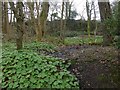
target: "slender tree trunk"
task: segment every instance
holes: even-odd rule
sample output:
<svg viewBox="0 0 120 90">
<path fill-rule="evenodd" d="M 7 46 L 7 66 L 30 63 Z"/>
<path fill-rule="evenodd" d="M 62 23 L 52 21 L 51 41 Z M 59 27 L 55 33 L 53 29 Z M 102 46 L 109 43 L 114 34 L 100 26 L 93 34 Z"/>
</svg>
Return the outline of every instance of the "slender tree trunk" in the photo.
<svg viewBox="0 0 120 90">
<path fill-rule="evenodd" d="M 64 30 L 68 30 L 67 23 L 68 19 L 69 21 L 69 15 L 68 17 L 69 13 L 69 0 L 67 0 L 65 4 L 66 9 L 65 12 L 66 12 L 64 24 Z M 65 32 L 64 33 L 65 35 Z"/>
<path fill-rule="evenodd" d="M 34 28 L 35 26 L 36 37 L 36 41 L 41 41 L 41 40 L 44 35 L 45 28 L 46 26 L 46 22 L 49 10 L 49 2 L 44 2 L 43 0 L 42 6 L 42 10 L 40 14 L 39 12 L 39 8 L 40 2 L 38 6 L 37 1 L 36 3 L 37 17 L 37 21 L 35 20 L 34 11 L 34 2 L 32 3 L 33 2 L 29 2 L 27 3 L 29 7 L 31 15 L 31 18 L 33 22 Z"/>
<path fill-rule="evenodd" d="M 13 16 L 12 17 L 12 12 L 11 10 L 10 19 L 10 24 L 12 24 L 12 20 Z"/>
<path fill-rule="evenodd" d="M 38 29 L 38 23 L 35 18 L 34 11 L 34 2 L 27 2 L 27 4 L 30 10 L 31 22 L 32 23 L 35 30 L 36 36 L 36 41 L 37 41 L 39 34 L 39 29 L 38 31 L 39 27 Z M 38 22 L 39 20 L 39 16 L 37 14 Z M 37 10 L 38 12 L 38 9 Z"/>
<path fill-rule="evenodd" d="M 108 2 L 98 2 L 100 13 L 100 14 L 102 25 L 103 39 L 103 45 L 106 46 L 111 44 L 113 40 L 112 34 L 111 36 L 109 29 L 108 31 L 108 27 L 109 28 L 105 23 L 106 20 L 111 18 L 112 16 L 111 8 L 110 7 L 110 3 Z M 100 0 L 98 0 L 98 1 L 99 1 Z"/>
<path fill-rule="evenodd" d="M 94 21 L 95 21 L 95 30 L 94 30 L 94 36 L 96 38 L 96 33 L 97 33 L 97 20 L 96 20 L 96 10 L 95 10 L 95 5 L 93 1 L 93 8 L 94 8 Z M 95 39 L 96 40 L 96 39 Z M 96 42 L 96 41 L 95 42 Z"/>
<path fill-rule="evenodd" d="M 117 28 L 118 30 L 117 29 L 118 33 L 118 44 L 117 42 L 118 50 L 118 58 L 120 58 L 120 0 L 118 3 L 118 12 L 117 19 L 118 17 L 117 24 Z"/>
<path fill-rule="evenodd" d="M 4 2 L 4 10 L 3 15 L 4 19 L 3 17 L 4 21 L 3 19 L 4 23 L 3 28 L 3 33 L 6 34 L 7 34 L 9 26 L 8 13 L 8 3 L 6 2 Z"/>
<path fill-rule="evenodd" d="M 0 59 L 2 62 L 2 1 L 0 1 Z M 0 83 L 2 83 L 2 78 L 3 78 L 1 74 L 0 76 Z M 0 73 L 2 73 L 2 68 L 0 68 Z"/>
<path fill-rule="evenodd" d="M 3 17 L 2 12 L 3 8 L 2 7 L 3 3 L 2 5 L 3 2 L 0 1 L 0 47 L 2 46 L 2 30 L 3 26 L 2 28 L 3 24 L 3 21 L 2 18 L 3 20 L 2 15 Z M 1 56 L 2 54 L 1 55 L 2 50 L 1 49 L 3 48 L 0 48 L 0 53 Z"/>
<path fill-rule="evenodd" d="M 88 20 L 87 21 L 87 29 L 88 35 L 90 38 L 90 33 L 91 29 L 90 31 L 91 27 L 90 28 L 91 20 L 91 11 L 90 6 L 88 0 L 86 2 L 86 8 Z"/>
<path fill-rule="evenodd" d="M 43 21 L 41 20 L 40 19 L 39 6 L 36 2 L 37 15 L 37 22 L 38 32 L 36 36 L 37 36 L 37 41 L 41 41 L 41 40 L 43 36 L 42 31 L 41 27 L 42 28 L 40 25 L 40 23 Z"/>
<path fill-rule="evenodd" d="M 69 0 L 67 0 L 65 6 L 66 4 L 66 19 L 69 19 Z"/>
<path fill-rule="evenodd" d="M 63 44 L 64 42 L 64 23 L 63 18 L 64 6 L 64 0 L 62 3 L 62 8 L 61 17 L 60 30 L 61 30 L 60 33 L 60 38 Z"/>
<path fill-rule="evenodd" d="M 68 15 L 68 19 L 70 19 L 71 15 L 71 9 L 73 2 L 67 4 L 70 6 L 68 7 L 69 9 Z"/>
</svg>

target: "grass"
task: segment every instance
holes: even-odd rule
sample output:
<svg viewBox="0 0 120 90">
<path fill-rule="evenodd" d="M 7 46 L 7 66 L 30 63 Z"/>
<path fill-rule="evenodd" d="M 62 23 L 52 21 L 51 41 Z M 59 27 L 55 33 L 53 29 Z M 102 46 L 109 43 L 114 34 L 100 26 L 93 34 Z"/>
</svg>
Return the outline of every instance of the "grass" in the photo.
<svg viewBox="0 0 120 90">
<path fill-rule="evenodd" d="M 89 38 L 88 37 L 86 38 L 78 37 L 74 37 L 70 38 L 72 37 L 68 37 L 65 39 L 65 43 L 63 44 L 67 45 L 71 45 L 84 44 L 100 44 L 104 41 L 103 40 L 102 36 L 98 36 Z"/>
<path fill-rule="evenodd" d="M 94 37 L 93 36 L 89 38 L 90 37 L 80 37 L 76 36 L 78 37 L 66 37 L 64 41 L 64 45 L 77 45 L 81 44 L 79 45 L 86 44 L 101 44 L 103 41 L 103 37 L 102 36 L 98 36 Z M 52 43 L 56 45 L 63 45 L 59 37 L 49 36 L 48 36 L 44 38 L 45 40 L 46 41 Z"/>
</svg>

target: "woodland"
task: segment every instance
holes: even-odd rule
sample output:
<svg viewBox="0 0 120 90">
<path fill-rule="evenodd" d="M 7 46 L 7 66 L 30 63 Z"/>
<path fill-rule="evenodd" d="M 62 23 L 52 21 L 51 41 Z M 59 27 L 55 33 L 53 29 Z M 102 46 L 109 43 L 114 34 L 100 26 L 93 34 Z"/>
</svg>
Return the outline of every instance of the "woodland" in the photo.
<svg viewBox="0 0 120 90">
<path fill-rule="evenodd" d="M 0 63 L 0 81 L 2 89 L 10 89 L 15 88 L 16 90 L 20 88 L 37 89 L 41 90 L 42 89 L 52 89 L 63 90 L 67 89 L 78 90 L 90 89 L 91 88 L 96 89 L 100 89 L 102 88 L 106 90 L 111 88 L 117 90 L 120 88 L 120 1 L 113 1 L 111 4 L 109 0 L 103 0 L 103 2 L 100 0 L 86 0 L 84 10 L 86 12 L 86 16 L 84 15 L 85 13 L 80 13 L 75 9 L 74 0 L 68 0 L 60 2 L 54 2 L 56 1 L 51 2 L 48 0 L 8 0 L 4 1 L 2 3 L 0 0 L 0 28 L 1 26 L 0 36 L 1 40 L 0 41 L 1 52 Z M 82 8 L 80 4 L 78 8 Z"/>
</svg>

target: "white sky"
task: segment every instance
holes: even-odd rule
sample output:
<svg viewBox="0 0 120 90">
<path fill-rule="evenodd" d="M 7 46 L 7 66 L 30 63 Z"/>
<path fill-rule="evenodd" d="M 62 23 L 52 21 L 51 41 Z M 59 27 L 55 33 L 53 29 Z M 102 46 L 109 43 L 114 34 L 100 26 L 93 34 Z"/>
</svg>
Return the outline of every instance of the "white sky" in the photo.
<svg viewBox="0 0 120 90">
<path fill-rule="evenodd" d="M 68 1 L 73 1 L 73 5 L 74 7 L 72 8 L 76 9 L 77 13 L 79 14 L 76 18 L 76 19 L 80 19 L 82 15 L 83 17 L 83 18 L 87 19 L 86 6 L 86 0 L 70 0 Z M 99 0 L 88 0 L 89 2 L 94 1 L 95 1 L 96 7 L 95 6 L 97 14 L 97 19 L 101 18 L 100 17 L 99 14 L 98 1 Z M 55 2 L 60 2 L 60 7 L 61 5 L 62 0 L 50 0 L 48 1 Z M 110 2 L 111 3 L 117 0 L 109 0 Z M 41 1 L 43 0 L 39 0 L 37 1 Z M 18 1 L 16 0 L 15 0 L 13 1 Z M 31 0 L 30 0 L 28 1 L 33 1 Z M 94 17 L 94 15 L 91 16 Z M 6 0 L 2 0 L 4 1 Z M 68 0 L 64 0 L 66 1 Z M 27 0 L 25 0 L 25 1 L 26 1 Z M 103 0 L 103 1 L 104 1 L 105 0 Z M 60 12 L 60 11 L 59 10 L 59 12 Z M 48 18 L 49 18 L 49 17 L 48 16 Z"/>
<path fill-rule="evenodd" d="M 80 19 L 81 17 L 81 16 L 85 19 L 87 19 L 86 6 L 86 0 L 70 0 L 68 1 L 73 1 L 73 5 L 72 9 L 76 9 L 76 10 L 79 15 L 74 19 Z M 95 6 L 97 16 L 96 14 L 97 17 L 97 20 L 101 18 L 100 17 L 98 5 L 98 0 L 88 0 L 89 2 L 94 1 L 96 8 Z M 50 0 L 48 1 L 55 2 L 59 2 L 61 6 L 61 2 L 64 0 Z M 110 2 L 111 3 L 117 0 L 109 0 Z M 94 17 L 93 13 L 92 15 L 92 19 Z M 67 1 L 69 0 L 65 0 L 63 1 Z M 104 1 L 106 0 L 102 0 L 100 1 Z M 59 10 L 58 12 L 60 12 Z M 59 15 L 60 17 L 60 14 Z"/>
<path fill-rule="evenodd" d="M 86 9 L 85 10 L 86 6 L 86 0 L 73 0 L 74 2 L 75 7 L 78 13 L 82 15 L 86 18 L 87 18 Z M 99 15 L 98 1 L 98 0 L 92 0 L 94 1 L 95 1 L 95 3 L 97 7 L 96 6 L 96 11 L 98 14 L 97 13 L 97 18 L 98 20 L 100 16 Z M 110 2 L 111 3 L 115 1 L 116 0 L 109 0 Z M 79 19 L 81 17 L 79 16 L 75 19 Z M 87 0 L 90 2 L 93 1 L 91 0 Z"/>
</svg>

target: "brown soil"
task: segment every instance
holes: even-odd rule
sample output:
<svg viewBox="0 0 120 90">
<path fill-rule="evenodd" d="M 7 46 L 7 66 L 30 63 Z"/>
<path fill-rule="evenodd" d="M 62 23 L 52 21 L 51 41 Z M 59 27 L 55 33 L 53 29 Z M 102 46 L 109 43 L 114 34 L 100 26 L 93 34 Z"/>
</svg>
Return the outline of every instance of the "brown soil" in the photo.
<svg viewBox="0 0 120 90">
<path fill-rule="evenodd" d="M 46 53 L 48 54 L 55 57 L 61 58 L 67 61 L 67 60 L 71 60 L 72 65 L 70 66 L 68 70 L 70 70 L 78 79 L 80 84 L 80 88 L 112 88 L 116 88 L 120 87 L 120 81 L 118 80 L 114 80 L 113 76 L 116 75 L 115 79 L 116 78 L 119 79 L 117 75 L 119 75 L 118 72 L 117 73 L 113 71 L 118 71 L 115 69 L 117 68 L 113 69 L 112 68 L 117 66 L 119 65 L 118 54 L 117 50 L 114 48 L 110 46 L 106 47 L 104 47 L 97 45 L 79 45 L 73 46 L 64 46 L 60 47 L 53 53 Z M 112 71 L 110 70 L 112 69 Z"/>
</svg>

